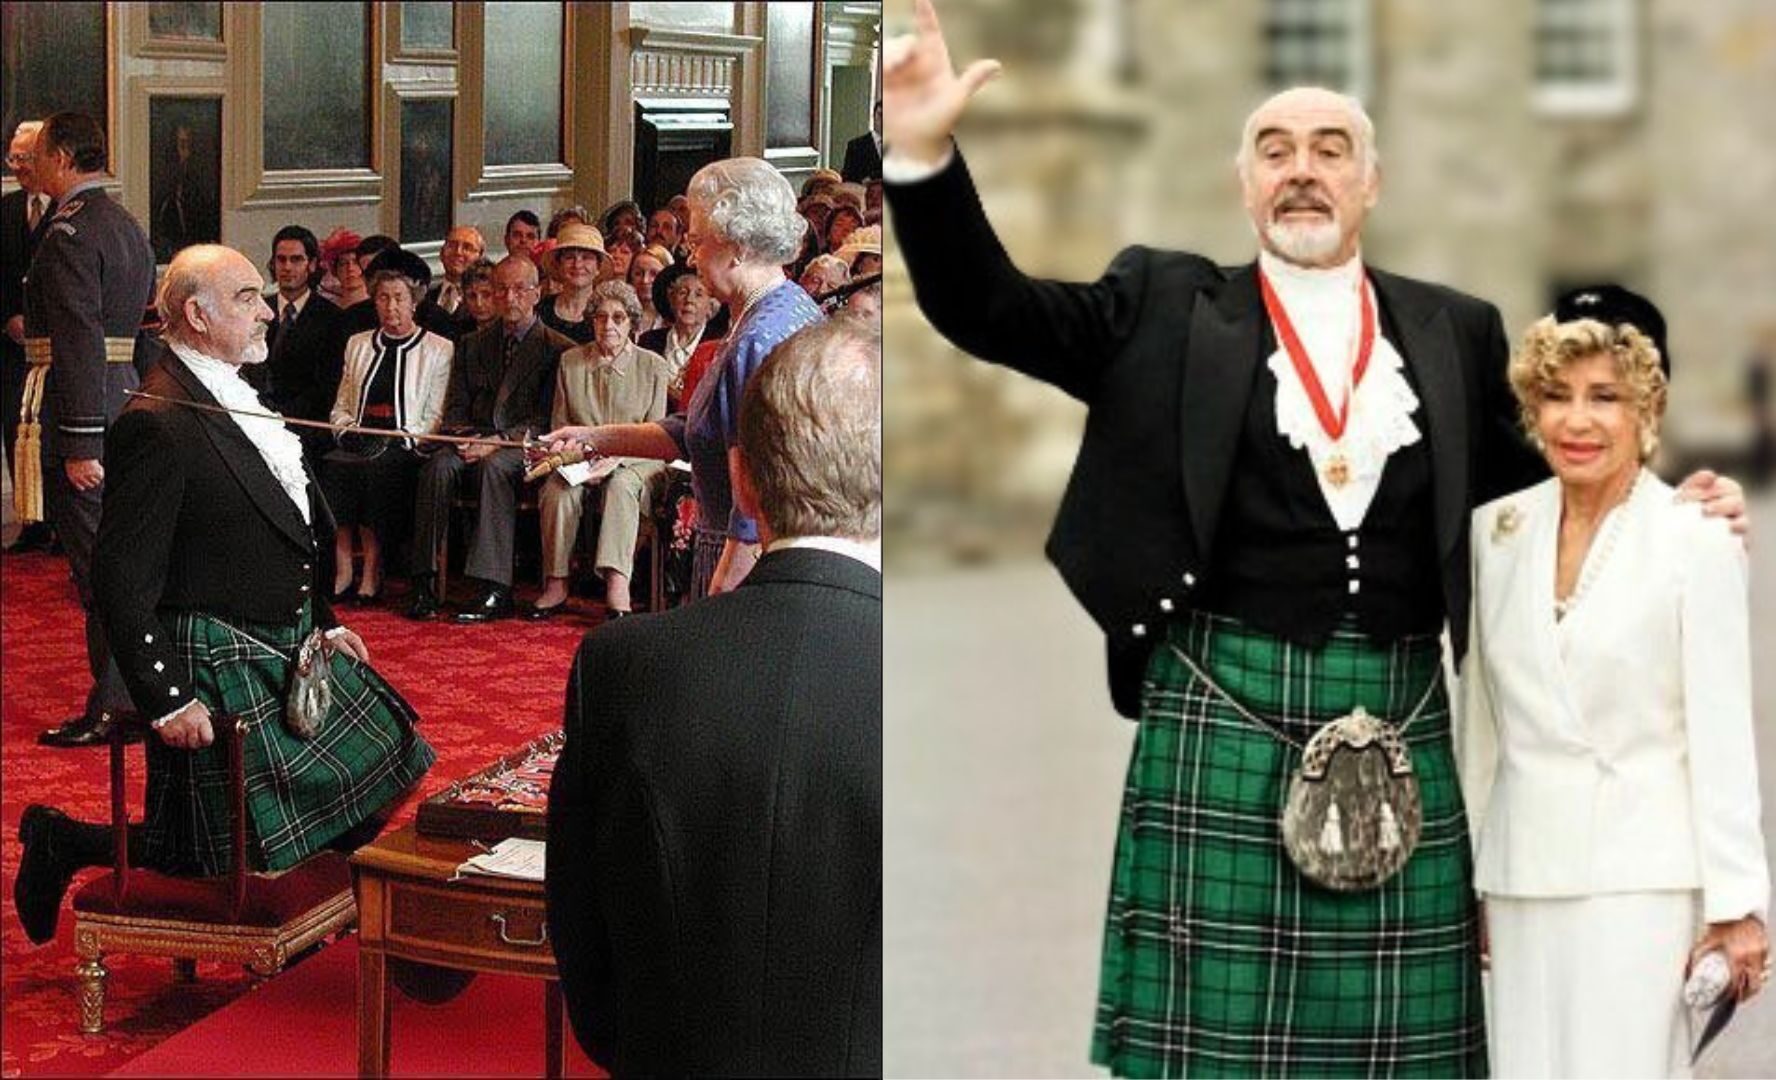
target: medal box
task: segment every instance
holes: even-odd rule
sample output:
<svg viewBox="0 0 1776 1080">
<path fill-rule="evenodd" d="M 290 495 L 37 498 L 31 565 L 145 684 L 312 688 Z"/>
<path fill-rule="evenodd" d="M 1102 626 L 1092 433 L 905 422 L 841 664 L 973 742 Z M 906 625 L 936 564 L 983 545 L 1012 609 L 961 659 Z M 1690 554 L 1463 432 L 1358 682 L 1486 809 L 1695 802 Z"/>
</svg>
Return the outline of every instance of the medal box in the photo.
<svg viewBox="0 0 1776 1080">
<path fill-rule="evenodd" d="M 422 835 L 480 840 L 492 842 L 515 836 L 540 840 L 546 839 L 546 813 L 550 778 L 565 737 L 564 732 L 556 731 L 539 738 L 472 775 L 456 782 L 419 805 L 415 827 Z"/>
</svg>

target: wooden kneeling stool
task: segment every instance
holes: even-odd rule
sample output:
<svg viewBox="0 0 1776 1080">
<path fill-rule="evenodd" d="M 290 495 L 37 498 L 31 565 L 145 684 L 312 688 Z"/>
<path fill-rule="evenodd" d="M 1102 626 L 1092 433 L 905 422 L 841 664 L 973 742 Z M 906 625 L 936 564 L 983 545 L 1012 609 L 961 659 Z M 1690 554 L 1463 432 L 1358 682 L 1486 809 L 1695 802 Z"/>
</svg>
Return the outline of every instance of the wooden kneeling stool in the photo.
<svg viewBox="0 0 1776 1080">
<path fill-rule="evenodd" d="M 104 1029 L 105 955 L 119 952 L 172 957 L 178 981 L 193 980 L 198 960 L 240 963 L 262 978 L 277 974 L 291 957 L 329 934 L 342 934 L 356 924 L 356 909 L 347 856 L 331 849 L 318 852 L 285 872 L 252 874 L 246 870 L 246 820 L 243 746 L 246 721 L 216 716 L 214 726 L 217 742 L 224 744 L 228 760 L 232 866 L 227 876 L 189 879 L 129 866 L 124 760 L 126 733 L 122 723 L 113 728 L 110 746 L 111 820 L 117 843 L 114 869 L 81 887 L 73 898 L 82 1033 L 95 1034 Z"/>
</svg>

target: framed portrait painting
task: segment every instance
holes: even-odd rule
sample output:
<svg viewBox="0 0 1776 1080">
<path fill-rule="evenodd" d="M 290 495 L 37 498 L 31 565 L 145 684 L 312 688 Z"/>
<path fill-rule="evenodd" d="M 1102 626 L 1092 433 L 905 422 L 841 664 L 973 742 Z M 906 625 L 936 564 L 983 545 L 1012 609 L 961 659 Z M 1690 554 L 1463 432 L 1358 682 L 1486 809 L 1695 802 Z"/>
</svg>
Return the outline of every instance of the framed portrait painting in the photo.
<svg viewBox="0 0 1776 1080">
<path fill-rule="evenodd" d="M 222 167 L 222 98 L 218 96 L 151 96 L 149 108 L 149 144 L 150 240 L 158 263 L 166 264 L 177 251 L 192 244 L 221 241 L 220 207 Z"/>
</svg>

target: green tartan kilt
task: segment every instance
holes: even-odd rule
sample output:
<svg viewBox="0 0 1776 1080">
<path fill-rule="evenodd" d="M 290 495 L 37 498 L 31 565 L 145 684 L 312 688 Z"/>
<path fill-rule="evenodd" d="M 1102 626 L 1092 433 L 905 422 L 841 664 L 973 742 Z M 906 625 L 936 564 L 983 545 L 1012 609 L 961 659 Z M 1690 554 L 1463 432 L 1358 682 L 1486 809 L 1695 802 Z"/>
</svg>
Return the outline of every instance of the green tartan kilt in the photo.
<svg viewBox="0 0 1776 1080">
<path fill-rule="evenodd" d="M 181 612 L 169 619 L 176 652 L 184 662 L 194 694 L 216 715 L 244 717 L 249 725 L 243 749 L 246 792 L 248 861 L 252 870 L 285 870 L 374 814 L 424 775 L 436 754 L 413 727 L 417 717 L 403 698 L 373 670 L 336 650 L 330 655 L 332 706 L 314 738 L 305 741 L 287 732 L 282 718 L 295 648 L 312 628 L 312 609 L 306 606 L 297 624 L 269 625 Z M 216 875 L 228 871 L 231 860 L 226 758 L 220 741 L 198 751 L 171 748 L 151 737 L 147 744 L 144 853 L 152 866 L 193 874 Z"/>
<path fill-rule="evenodd" d="M 1092 1059 L 1120 1076 L 1485 1076 L 1488 1072 L 1469 837 L 1454 759 L 1438 638 L 1417 636 L 1384 647 L 1342 626 L 1322 648 L 1303 648 L 1222 617 L 1195 614 L 1174 624 L 1170 635 L 1225 691 L 1303 744 L 1321 724 L 1359 705 L 1387 720 L 1401 722 L 1434 679 L 1440 685 L 1406 734 L 1420 788 L 1424 820 L 1420 844 L 1403 870 L 1376 890 L 1340 894 L 1302 878 L 1283 850 L 1279 821 L 1299 752 L 1241 717 L 1164 645 L 1153 651 L 1122 809 L 1104 943 Z"/>
</svg>

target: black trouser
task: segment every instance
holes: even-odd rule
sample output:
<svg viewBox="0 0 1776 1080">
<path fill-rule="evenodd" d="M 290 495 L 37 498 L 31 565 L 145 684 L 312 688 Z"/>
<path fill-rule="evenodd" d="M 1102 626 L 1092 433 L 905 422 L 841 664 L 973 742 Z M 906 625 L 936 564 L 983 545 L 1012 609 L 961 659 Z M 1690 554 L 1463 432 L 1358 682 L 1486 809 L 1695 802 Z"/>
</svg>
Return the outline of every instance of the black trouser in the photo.
<svg viewBox="0 0 1776 1080">
<path fill-rule="evenodd" d="M 66 475 L 64 457 L 44 457 L 43 468 L 45 515 L 63 545 L 80 603 L 85 613 L 85 635 L 90 674 L 94 681 L 85 701 L 84 715 L 95 720 L 101 712 L 123 712 L 133 707 L 118 666 L 112 657 L 103 622 L 95 606 L 92 579 L 92 563 L 103 498 L 104 484 L 84 492 L 76 490 Z"/>
<path fill-rule="evenodd" d="M 467 575 L 506 587 L 512 585 L 517 505 L 523 482 L 524 463 L 522 450 L 502 447 L 477 464 L 468 464 L 451 448 L 432 455 L 419 470 L 415 508 L 411 571 L 417 575 L 434 573 L 437 547 L 449 526 L 450 506 L 456 492 L 466 485 L 475 485 L 479 499 L 475 526 L 468 545 L 464 571 Z"/>
</svg>

